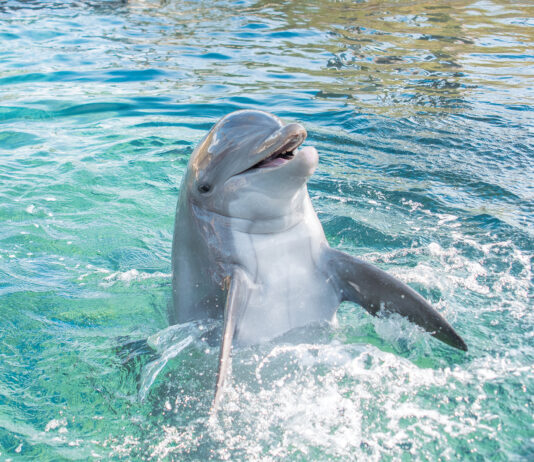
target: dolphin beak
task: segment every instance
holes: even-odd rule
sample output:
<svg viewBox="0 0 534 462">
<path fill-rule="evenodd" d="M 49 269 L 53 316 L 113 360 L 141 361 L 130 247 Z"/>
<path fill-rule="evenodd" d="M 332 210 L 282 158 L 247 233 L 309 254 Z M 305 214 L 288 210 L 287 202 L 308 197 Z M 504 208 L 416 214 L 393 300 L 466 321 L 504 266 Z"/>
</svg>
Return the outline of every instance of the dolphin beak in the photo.
<svg viewBox="0 0 534 462">
<path fill-rule="evenodd" d="M 251 172 L 261 168 L 274 167 L 280 166 L 288 162 L 294 158 L 296 149 L 306 140 L 307 133 L 303 126 L 296 123 L 292 123 L 283 127 L 268 138 L 264 144 L 265 148 L 258 150 L 261 154 L 253 159 L 255 162 L 247 168 L 239 173 L 238 175 Z"/>
</svg>

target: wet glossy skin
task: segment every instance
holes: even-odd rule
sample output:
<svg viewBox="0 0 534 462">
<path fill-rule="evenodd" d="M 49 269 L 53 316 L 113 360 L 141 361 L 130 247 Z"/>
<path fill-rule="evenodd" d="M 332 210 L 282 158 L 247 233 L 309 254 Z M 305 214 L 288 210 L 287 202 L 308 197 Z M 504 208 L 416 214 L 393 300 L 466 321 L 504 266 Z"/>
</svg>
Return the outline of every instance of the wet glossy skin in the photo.
<svg viewBox="0 0 534 462">
<path fill-rule="evenodd" d="M 217 410 L 228 371 L 232 344 L 248 345 L 272 339 L 294 328 L 303 326 L 315 321 L 332 321 L 339 303 L 345 300 L 356 302 L 373 315 L 386 311 L 398 313 L 423 327 L 437 338 L 459 349 L 466 350 L 466 345 L 446 320 L 412 289 L 383 271 L 363 261 L 328 247 L 321 225 L 313 209 L 305 184 L 317 166 L 318 156 L 314 147 L 299 148 L 307 134 L 300 124 L 284 125 L 276 116 L 260 111 L 237 111 L 221 119 L 193 152 L 181 190 L 176 216 L 172 255 L 173 277 L 173 306 L 171 312 L 171 322 L 183 322 L 211 317 L 225 317 L 212 413 Z"/>
<path fill-rule="evenodd" d="M 227 357 L 230 343 L 249 344 L 271 339 L 291 329 L 316 321 L 331 321 L 340 302 L 346 300 L 356 302 L 373 315 L 383 312 L 394 312 L 406 317 L 449 345 L 466 351 L 466 345 L 442 316 L 413 289 L 381 270 L 359 259 L 330 248 L 327 243 L 320 223 L 313 209 L 305 184 L 317 165 L 319 156 L 313 147 L 299 148 L 306 137 L 305 128 L 295 123 L 284 125 L 276 116 L 260 111 L 245 110 L 229 114 L 217 123 L 193 152 L 181 190 L 176 216 L 172 258 L 173 274 L 173 306 L 171 312 L 171 322 L 182 322 L 225 315 L 223 342 Z"/>
<path fill-rule="evenodd" d="M 328 278 L 319 265 L 321 248 L 327 245 L 322 228 L 313 209 L 307 191 L 306 182 L 317 166 L 318 158 L 316 150 L 311 147 L 296 149 L 293 155 L 266 160 L 256 168 L 250 168 L 275 152 L 295 149 L 307 137 L 304 128 L 298 124 L 285 125 L 276 117 L 260 111 L 240 111 L 224 118 L 211 130 L 192 155 L 178 205 L 173 251 L 173 320 L 180 322 L 221 315 L 225 304 L 224 279 L 231 275 L 235 266 L 242 268 L 250 281 L 250 296 L 237 324 L 235 342 L 242 344 L 254 343 L 275 337 L 293 328 L 318 320 L 331 320 L 340 301 L 333 287 L 325 282 Z"/>
</svg>

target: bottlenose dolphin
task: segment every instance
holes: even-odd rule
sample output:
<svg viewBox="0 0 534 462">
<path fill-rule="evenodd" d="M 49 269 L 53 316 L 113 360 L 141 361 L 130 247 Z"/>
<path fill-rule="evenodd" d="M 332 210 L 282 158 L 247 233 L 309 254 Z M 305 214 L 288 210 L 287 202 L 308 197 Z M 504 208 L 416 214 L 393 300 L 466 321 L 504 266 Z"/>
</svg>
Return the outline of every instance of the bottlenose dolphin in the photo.
<svg viewBox="0 0 534 462">
<path fill-rule="evenodd" d="M 406 317 L 449 345 L 467 351 L 466 344 L 442 316 L 413 289 L 373 265 L 329 247 L 307 191 L 307 181 L 317 167 L 318 155 L 314 147 L 301 147 L 307 135 L 305 128 L 296 123 L 284 124 L 277 116 L 257 110 L 243 110 L 229 114 L 216 123 L 195 149 L 190 159 L 180 192 L 176 214 L 172 253 L 172 280 L 173 302 L 169 319 L 174 323 L 224 316 L 223 332 L 213 410 L 217 407 L 229 365 L 231 345 L 249 345 L 272 339 L 292 329 L 317 321 L 332 321 L 341 301 L 354 301 L 374 316 L 381 312 L 394 312 Z"/>
</svg>

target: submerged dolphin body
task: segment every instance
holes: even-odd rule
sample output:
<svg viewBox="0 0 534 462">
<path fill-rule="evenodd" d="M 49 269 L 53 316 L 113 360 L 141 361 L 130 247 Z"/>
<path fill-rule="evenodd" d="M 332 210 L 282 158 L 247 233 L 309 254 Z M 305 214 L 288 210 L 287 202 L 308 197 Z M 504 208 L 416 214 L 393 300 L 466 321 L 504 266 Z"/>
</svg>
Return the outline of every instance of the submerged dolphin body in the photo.
<svg viewBox="0 0 534 462">
<path fill-rule="evenodd" d="M 396 312 L 422 327 L 443 342 L 462 350 L 467 350 L 465 343 L 441 315 L 414 290 L 375 266 L 329 247 L 322 228 L 309 198 L 306 183 L 318 164 L 318 156 L 314 147 L 300 147 L 306 137 L 305 128 L 295 123 L 284 125 L 280 119 L 266 112 L 244 109 L 225 116 L 210 131 L 196 148 L 191 156 L 178 201 L 172 252 L 172 270 L 173 306 L 170 313 L 171 321 L 179 323 L 225 315 L 214 406 L 216 410 L 229 365 L 231 344 L 245 345 L 257 343 L 274 338 L 292 329 L 317 321 L 332 321 L 341 301 L 354 301 L 375 316 L 380 311 Z"/>
</svg>

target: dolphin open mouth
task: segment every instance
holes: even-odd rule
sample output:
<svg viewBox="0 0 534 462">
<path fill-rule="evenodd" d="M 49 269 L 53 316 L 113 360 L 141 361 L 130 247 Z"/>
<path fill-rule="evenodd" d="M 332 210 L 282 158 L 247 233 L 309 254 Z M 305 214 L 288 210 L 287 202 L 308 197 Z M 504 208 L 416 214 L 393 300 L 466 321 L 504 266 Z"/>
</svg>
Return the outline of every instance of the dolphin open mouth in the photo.
<svg viewBox="0 0 534 462">
<path fill-rule="evenodd" d="M 294 158 L 296 149 L 303 143 L 305 137 L 299 136 L 293 136 L 288 140 L 279 148 L 271 154 L 244 171 L 241 173 L 247 173 L 258 169 L 281 166 Z"/>
</svg>

